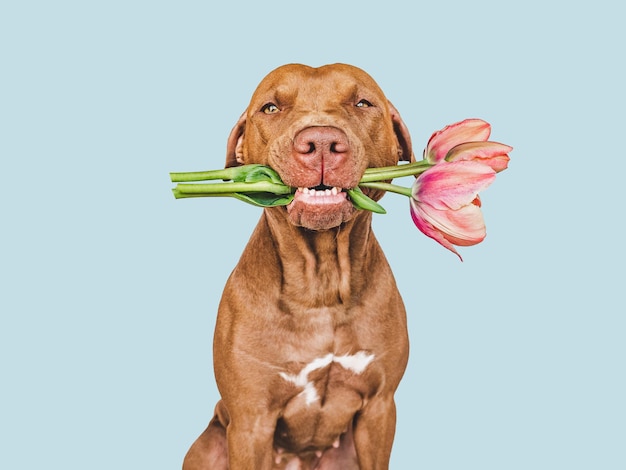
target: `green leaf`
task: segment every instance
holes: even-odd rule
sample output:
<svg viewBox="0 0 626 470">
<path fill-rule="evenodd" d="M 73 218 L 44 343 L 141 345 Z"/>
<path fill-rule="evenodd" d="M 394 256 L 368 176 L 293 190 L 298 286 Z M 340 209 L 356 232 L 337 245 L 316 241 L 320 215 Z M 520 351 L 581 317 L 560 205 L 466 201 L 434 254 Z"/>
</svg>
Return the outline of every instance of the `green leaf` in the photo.
<svg viewBox="0 0 626 470">
<path fill-rule="evenodd" d="M 232 178 L 234 182 L 252 182 L 269 181 L 276 184 L 284 184 L 276 171 L 269 167 L 258 164 L 251 164 L 238 167 L 239 171 L 234 174 Z"/>
<path fill-rule="evenodd" d="M 200 192 L 190 193 L 181 192 L 178 188 L 172 189 L 173 194 L 176 199 L 194 198 L 201 197 L 232 197 L 253 205 L 260 207 L 270 207 L 287 205 L 293 200 L 294 194 L 284 194 L 280 195 L 272 193 L 255 192 L 251 193 L 213 193 L 211 192 L 205 193 Z"/>
<path fill-rule="evenodd" d="M 353 205 L 358 209 L 369 210 L 373 212 L 382 214 L 386 214 L 386 210 L 379 204 L 375 201 L 370 198 L 363 193 L 360 188 L 357 187 L 352 189 L 346 190 L 351 200 Z"/>
<path fill-rule="evenodd" d="M 232 196 L 238 199 L 253 205 L 261 207 L 268 207 L 283 206 L 289 204 L 293 200 L 294 196 L 293 194 L 283 195 L 279 195 L 272 193 L 234 193 Z"/>
</svg>

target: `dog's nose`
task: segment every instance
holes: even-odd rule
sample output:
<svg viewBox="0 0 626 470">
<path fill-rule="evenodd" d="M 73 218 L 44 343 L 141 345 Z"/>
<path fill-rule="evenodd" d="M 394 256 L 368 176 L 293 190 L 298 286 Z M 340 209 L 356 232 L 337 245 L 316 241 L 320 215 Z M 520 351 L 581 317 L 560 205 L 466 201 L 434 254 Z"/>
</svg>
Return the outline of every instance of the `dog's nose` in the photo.
<svg viewBox="0 0 626 470">
<path fill-rule="evenodd" d="M 295 158 L 299 160 L 304 166 L 320 170 L 323 174 L 326 170 L 336 168 L 344 162 L 350 151 L 350 147 L 346 134 L 338 128 L 326 126 L 321 126 L 317 127 L 308 127 L 300 131 L 294 139 L 293 148 Z"/>
</svg>

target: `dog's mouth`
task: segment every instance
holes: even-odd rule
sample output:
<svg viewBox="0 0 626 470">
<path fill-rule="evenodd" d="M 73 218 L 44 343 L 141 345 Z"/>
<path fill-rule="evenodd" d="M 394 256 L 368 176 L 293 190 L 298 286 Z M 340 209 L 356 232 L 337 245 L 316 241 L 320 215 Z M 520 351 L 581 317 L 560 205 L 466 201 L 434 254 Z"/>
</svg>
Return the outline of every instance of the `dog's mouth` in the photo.
<svg viewBox="0 0 626 470">
<path fill-rule="evenodd" d="M 319 185 L 312 187 L 298 187 L 294 194 L 294 199 L 287 207 L 289 218 L 293 224 L 313 230 L 323 230 L 338 226 L 352 217 L 356 210 L 352 204 L 346 191 L 340 187 L 334 186 Z"/>
<path fill-rule="evenodd" d="M 307 204 L 312 204 L 317 205 L 342 203 L 346 200 L 347 194 L 342 188 L 336 186 L 332 187 L 324 185 L 320 185 L 313 187 L 298 187 L 294 196 L 294 201 L 297 200 L 301 201 Z"/>
</svg>

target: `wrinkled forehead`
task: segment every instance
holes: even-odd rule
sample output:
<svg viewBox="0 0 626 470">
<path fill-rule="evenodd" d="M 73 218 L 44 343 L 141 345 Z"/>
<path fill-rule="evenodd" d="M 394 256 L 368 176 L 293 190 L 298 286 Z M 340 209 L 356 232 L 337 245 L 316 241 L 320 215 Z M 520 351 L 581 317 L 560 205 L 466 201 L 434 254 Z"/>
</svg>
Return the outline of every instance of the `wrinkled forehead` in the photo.
<svg viewBox="0 0 626 470">
<path fill-rule="evenodd" d="M 344 64 L 332 64 L 316 68 L 298 64 L 289 64 L 280 67 L 269 73 L 261 82 L 255 91 L 251 100 L 251 105 L 256 106 L 272 100 L 287 102 L 293 102 L 296 98 L 340 100 L 367 98 L 385 100 L 384 93 L 370 75 L 356 67 Z"/>
</svg>

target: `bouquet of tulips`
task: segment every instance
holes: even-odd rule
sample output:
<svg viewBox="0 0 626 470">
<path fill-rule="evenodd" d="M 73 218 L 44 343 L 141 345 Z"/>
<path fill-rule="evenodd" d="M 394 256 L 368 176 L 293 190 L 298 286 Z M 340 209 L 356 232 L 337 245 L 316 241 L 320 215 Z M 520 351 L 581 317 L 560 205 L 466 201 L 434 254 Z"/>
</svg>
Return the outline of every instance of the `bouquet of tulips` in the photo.
<svg viewBox="0 0 626 470">
<path fill-rule="evenodd" d="M 468 119 L 448 126 L 432 134 L 427 144 L 421 161 L 389 167 L 367 168 L 358 186 L 347 190 L 348 196 L 356 208 L 381 213 L 386 213 L 382 206 L 365 195 L 360 188 L 373 188 L 408 196 L 412 220 L 420 231 L 462 258 L 453 246 L 470 246 L 479 243 L 485 238 L 486 230 L 480 207 L 479 193 L 493 182 L 497 173 L 507 168 L 512 147 L 488 140 L 492 127 L 485 121 L 478 119 Z M 297 189 L 284 185 L 276 171 L 266 166 L 252 164 L 223 169 L 199 172 L 170 173 L 172 182 L 178 183 L 173 190 L 175 198 L 223 196 L 230 196 L 261 207 L 270 207 L 290 204 Z M 385 181 L 409 175 L 417 176 L 411 188 L 399 186 Z M 197 181 L 222 180 L 230 182 L 216 183 L 196 183 Z"/>
</svg>

